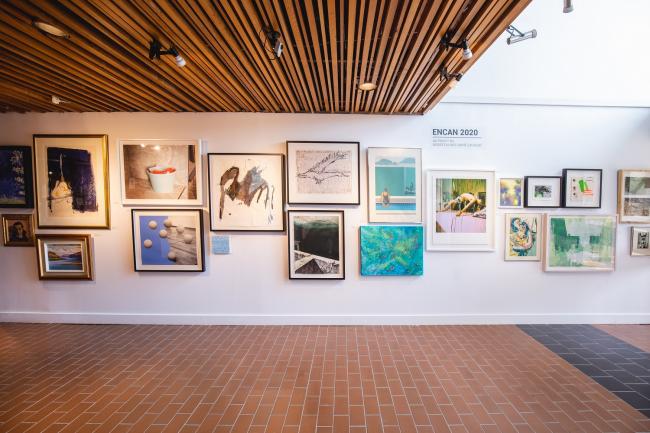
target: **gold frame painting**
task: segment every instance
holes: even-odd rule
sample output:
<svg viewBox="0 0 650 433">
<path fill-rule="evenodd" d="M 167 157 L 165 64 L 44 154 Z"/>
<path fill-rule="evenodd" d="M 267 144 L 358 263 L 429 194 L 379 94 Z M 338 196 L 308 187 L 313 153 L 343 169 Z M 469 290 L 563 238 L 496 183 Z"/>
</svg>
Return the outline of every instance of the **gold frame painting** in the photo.
<svg viewBox="0 0 650 433">
<path fill-rule="evenodd" d="M 34 145 L 36 208 L 37 227 L 42 228 L 65 229 L 110 229 L 110 209 L 108 136 L 103 134 L 95 135 L 59 135 L 35 134 L 33 137 Z"/>
<path fill-rule="evenodd" d="M 34 245 L 34 224 L 32 214 L 3 214 L 1 217 L 2 222 L 3 240 L 3 245 L 7 247 L 30 247 Z M 21 230 L 19 233 L 16 224 L 21 224 L 22 226 Z M 23 240 L 18 239 L 22 236 Z"/>
<path fill-rule="evenodd" d="M 36 236 L 36 242 L 38 273 L 39 279 L 44 280 L 93 280 L 93 266 L 91 236 L 87 234 L 50 234 L 46 235 L 40 234 Z"/>
</svg>

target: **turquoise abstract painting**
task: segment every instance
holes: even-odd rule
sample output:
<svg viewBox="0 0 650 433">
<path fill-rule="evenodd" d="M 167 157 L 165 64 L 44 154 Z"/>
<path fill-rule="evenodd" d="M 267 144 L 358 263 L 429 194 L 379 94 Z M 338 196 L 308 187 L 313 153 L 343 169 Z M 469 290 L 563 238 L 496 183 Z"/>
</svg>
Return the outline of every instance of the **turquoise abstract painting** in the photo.
<svg viewBox="0 0 650 433">
<path fill-rule="evenodd" d="M 423 226 L 362 226 L 360 229 L 361 275 L 368 276 L 384 276 L 423 275 Z"/>
</svg>

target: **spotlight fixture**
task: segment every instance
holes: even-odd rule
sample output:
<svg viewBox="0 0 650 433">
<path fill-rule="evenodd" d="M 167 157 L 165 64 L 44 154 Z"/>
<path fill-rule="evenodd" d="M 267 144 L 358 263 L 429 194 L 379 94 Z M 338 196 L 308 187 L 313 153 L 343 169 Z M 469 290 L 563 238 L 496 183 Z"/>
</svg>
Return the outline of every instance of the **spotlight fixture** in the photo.
<svg viewBox="0 0 650 433">
<path fill-rule="evenodd" d="M 459 72 L 457 73 L 449 73 L 446 67 L 442 66 L 439 71 L 441 81 L 448 81 L 448 85 L 453 88 L 457 83 L 457 82 L 461 80 L 463 76 L 463 74 Z"/>
<path fill-rule="evenodd" d="M 51 97 L 51 103 L 55 105 L 59 105 L 63 103 L 67 103 L 68 101 L 63 100 L 57 96 L 53 95 Z"/>
<path fill-rule="evenodd" d="M 185 67 L 186 63 L 185 59 L 181 56 L 176 48 L 172 46 L 168 50 L 163 50 L 161 43 L 157 39 L 153 39 L 150 43 L 149 52 L 149 58 L 152 60 L 160 59 L 161 56 L 166 55 L 170 55 L 174 57 L 176 65 L 180 67 Z"/>
<path fill-rule="evenodd" d="M 563 12 L 565 13 L 569 13 L 573 11 L 574 10 L 573 5 L 573 1 L 571 0 L 564 0 L 564 5 Z"/>
<path fill-rule="evenodd" d="M 272 60 L 279 59 L 283 51 L 283 45 L 280 39 L 281 37 L 280 32 L 275 30 L 269 25 L 262 28 L 262 33 L 263 31 L 266 38 L 263 44 L 265 49 L 273 54 Z M 269 50 L 266 45 L 267 41 L 271 48 Z"/>
<path fill-rule="evenodd" d="M 448 47 L 462 49 L 462 55 L 463 59 L 468 60 L 472 58 L 473 54 L 469 47 L 467 39 L 463 38 L 460 42 L 456 43 L 451 43 L 451 35 L 449 31 L 443 36 L 442 43 L 446 49 L 450 48 Z"/>
<path fill-rule="evenodd" d="M 63 30 L 53 25 L 40 21 L 33 20 L 31 24 L 45 34 L 61 38 L 68 38 L 71 36 Z"/>
<path fill-rule="evenodd" d="M 369 91 L 373 91 L 377 89 L 377 84 L 376 84 L 372 82 L 358 82 L 357 87 L 360 91 L 369 92 Z"/>
<path fill-rule="evenodd" d="M 527 32 L 523 33 L 514 27 L 515 26 L 510 25 L 505 31 L 510 35 L 507 39 L 507 44 L 509 45 L 529 39 L 536 38 L 537 36 L 537 30 L 533 29 Z"/>
</svg>

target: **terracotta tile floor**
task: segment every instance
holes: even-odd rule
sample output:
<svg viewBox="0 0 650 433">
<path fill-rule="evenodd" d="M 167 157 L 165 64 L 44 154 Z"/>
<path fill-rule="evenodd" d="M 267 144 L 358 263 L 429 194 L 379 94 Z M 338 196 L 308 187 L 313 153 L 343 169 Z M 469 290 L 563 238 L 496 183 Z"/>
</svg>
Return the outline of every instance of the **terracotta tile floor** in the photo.
<svg viewBox="0 0 650 433">
<path fill-rule="evenodd" d="M 0 432 L 166 432 L 372 433 L 451 432 L 456 433 L 529 432 L 650 432 L 650 420 L 514 326 L 418 327 L 260 327 L 19 325 L 3 323 L 0 327 Z"/>
<path fill-rule="evenodd" d="M 595 325 L 595 327 L 600 329 L 636 347 L 650 353 L 650 325 Z"/>
</svg>

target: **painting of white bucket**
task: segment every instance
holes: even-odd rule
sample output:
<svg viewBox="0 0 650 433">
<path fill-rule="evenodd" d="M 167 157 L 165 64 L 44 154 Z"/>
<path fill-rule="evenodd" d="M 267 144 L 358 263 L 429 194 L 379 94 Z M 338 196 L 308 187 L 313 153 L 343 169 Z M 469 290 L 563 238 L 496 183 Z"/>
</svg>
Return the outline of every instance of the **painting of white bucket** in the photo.
<svg viewBox="0 0 650 433">
<path fill-rule="evenodd" d="M 120 166 L 122 183 L 122 203 L 126 205 L 190 205 L 194 206 L 202 204 L 200 140 L 174 140 L 135 139 L 119 141 Z"/>
</svg>

